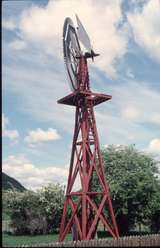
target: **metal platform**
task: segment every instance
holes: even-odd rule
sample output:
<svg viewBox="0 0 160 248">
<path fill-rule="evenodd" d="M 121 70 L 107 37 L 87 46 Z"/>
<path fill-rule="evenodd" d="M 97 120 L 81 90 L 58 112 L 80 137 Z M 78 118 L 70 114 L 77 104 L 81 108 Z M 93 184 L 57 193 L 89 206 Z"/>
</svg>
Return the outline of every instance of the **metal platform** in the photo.
<svg viewBox="0 0 160 248">
<path fill-rule="evenodd" d="M 110 95 L 102 94 L 98 93 L 94 93 L 90 91 L 74 91 L 74 92 L 59 100 L 58 99 L 58 103 L 67 105 L 76 106 L 77 106 L 80 99 L 84 99 L 91 100 L 93 104 L 93 106 L 95 106 L 103 102 L 110 100 L 113 97 Z"/>
</svg>

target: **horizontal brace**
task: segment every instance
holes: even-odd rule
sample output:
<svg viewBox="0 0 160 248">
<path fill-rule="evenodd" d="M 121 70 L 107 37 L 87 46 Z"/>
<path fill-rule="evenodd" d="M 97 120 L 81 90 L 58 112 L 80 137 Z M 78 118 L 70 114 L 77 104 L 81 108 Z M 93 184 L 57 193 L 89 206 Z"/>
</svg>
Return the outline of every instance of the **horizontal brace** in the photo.
<svg viewBox="0 0 160 248">
<path fill-rule="evenodd" d="M 82 143 L 91 144 L 89 145 L 94 145 L 96 143 L 93 141 L 87 141 L 85 142 L 80 141 L 76 142 L 76 145 L 82 145 Z"/>
<path fill-rule="evenodd" d="M 105 193 L 103 192 L 84 192 L 80 191 L 82 192 L 71 192 L 70 194 L 66 194 L 66 196 L 70 197 L 71 196 L 80 196 L 84 194 L 89 195 L 102 195 Z"/>
</svg>

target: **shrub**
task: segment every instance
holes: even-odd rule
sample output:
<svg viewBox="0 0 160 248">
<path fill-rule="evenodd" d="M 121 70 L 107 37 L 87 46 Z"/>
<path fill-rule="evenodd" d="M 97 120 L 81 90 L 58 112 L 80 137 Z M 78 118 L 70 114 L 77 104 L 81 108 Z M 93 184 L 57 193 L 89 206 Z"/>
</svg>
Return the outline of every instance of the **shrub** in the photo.
<svg viewBox="0 0 160 248">
<path fill-rule="evenodd" d="M 13 191 L 8 191 L 5 195 L 5 204 L 10 211 L 11 225 L 13 229 L 15 234 L 43 234 L 50 233 L 54 231 L 59 227 L 63 208 L 64 194 L 62 187 L 58 185 L 49 185 L 36 192 L 31 191 L 19 192 Z"/>
</svg>

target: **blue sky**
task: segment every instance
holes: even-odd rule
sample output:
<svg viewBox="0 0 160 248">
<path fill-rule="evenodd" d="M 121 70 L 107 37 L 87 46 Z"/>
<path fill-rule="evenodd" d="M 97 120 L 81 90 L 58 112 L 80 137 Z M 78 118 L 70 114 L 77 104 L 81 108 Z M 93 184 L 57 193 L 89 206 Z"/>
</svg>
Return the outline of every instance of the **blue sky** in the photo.
<svg viewBox="0 0 160 248">
<path fill-rule="evenodd" d="M 141 0 L 137 1 L 133 0 L 129 1 L 112 0 L 98 1 L 92 0 L 84 1 L 64 0 L 50 1 L 42 0 L 40 1 L 4 1 L 2 5 L 2 13 L 3 17 L 2 24 L 2 44 L 3 114 L 2 119 L 3 123 L 3 171 L 19 180 L 28 188 L 35 189 L 50 182 L 58 182 L 65 184 L 67 179 L 74 123 L 74 108 L 57 104 L 57 100 L 70 93 L 70 88 L 68 84 L 64 65 L 62 49 L 62 30 L 65 17 L 69 16 L 75 21 L 75 13 L 77 13 L 89 34 L 95 51 L 101 54 L 94 62 L 89 61 L 90 81 L 92 89 L 97 92 L 101 92 L 112 95 L 112 100 L 95 108 L 98 129 L 101 147 L 111 144 L 118 145 L 135 144 L 138 149 L 151 153 L 158 158 L 160 153 L 160 10 L 160 0 L 147 1 Z"/>
</svg>

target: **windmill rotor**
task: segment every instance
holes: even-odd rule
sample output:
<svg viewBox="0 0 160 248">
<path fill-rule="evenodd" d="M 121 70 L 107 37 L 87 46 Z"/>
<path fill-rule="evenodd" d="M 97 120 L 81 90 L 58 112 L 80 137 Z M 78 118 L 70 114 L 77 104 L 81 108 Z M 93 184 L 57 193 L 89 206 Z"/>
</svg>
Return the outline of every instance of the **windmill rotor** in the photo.
<svg viewBox="0 0 160 248">
<path fill-rule="evenodd" d="M 95 53 L 94 52 L 91 45 L 90 39 L 87 33 L 78 16 L 76 14 L 77 25 L 77 29 L 75 28 L 72 20 L 68 16 L 65 20 L 63 28 L 63 47 L 64 59 L 69 79 L 69 83 L 72 91 L 78 90 L 79 86 L 78 77 L 78 72 L 80 60 L 80 56 L 82 56 L 82 55 L 87 58 L 92 58 L 92 61 L 94 57 L 100 55 Z M 82 44 L 86 51 L 82 51 L 81 47 L 80 46 L 80 42 Z"/>
</svg>

